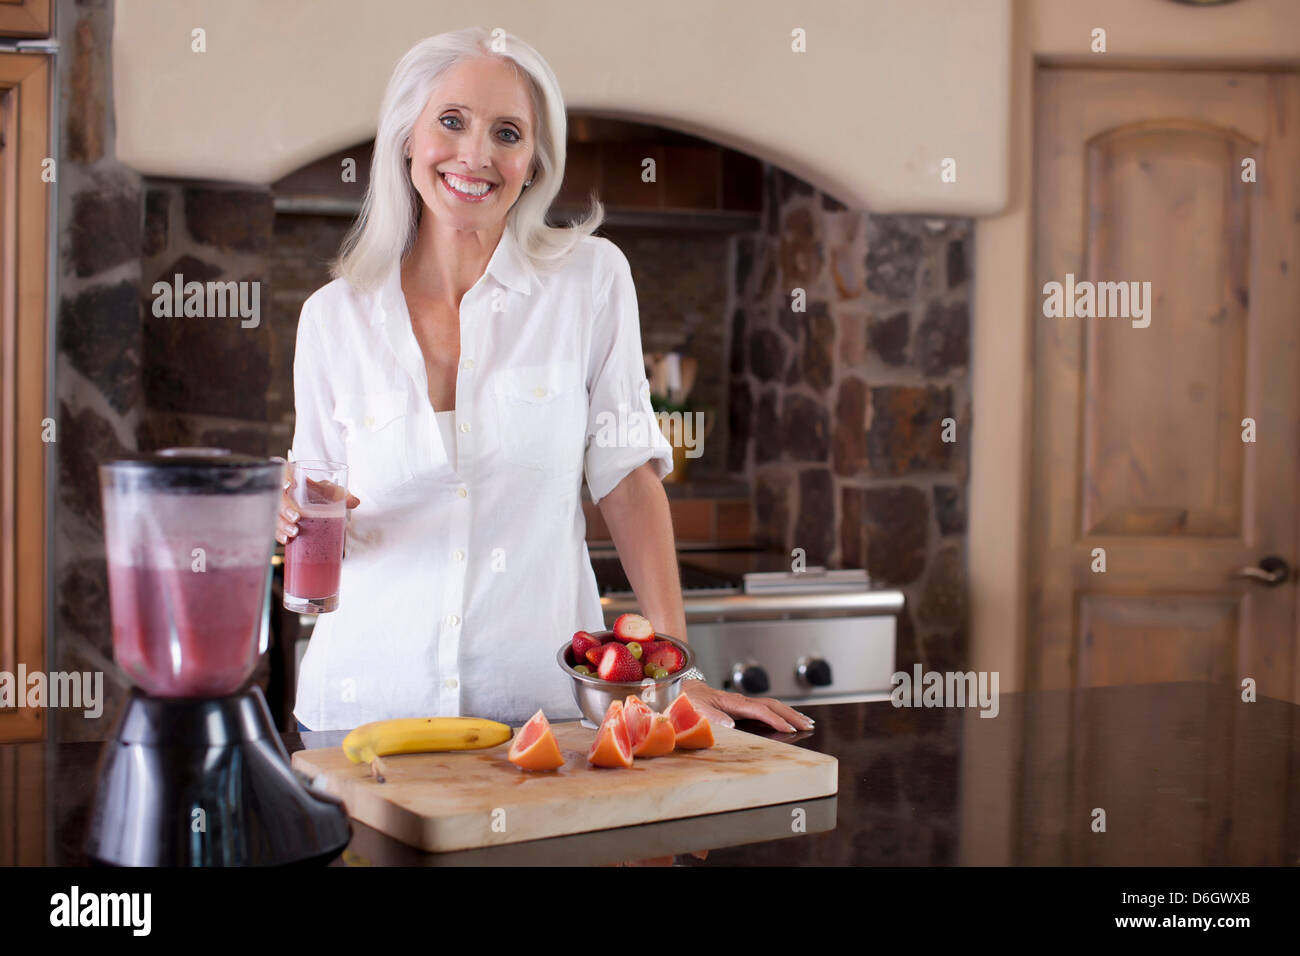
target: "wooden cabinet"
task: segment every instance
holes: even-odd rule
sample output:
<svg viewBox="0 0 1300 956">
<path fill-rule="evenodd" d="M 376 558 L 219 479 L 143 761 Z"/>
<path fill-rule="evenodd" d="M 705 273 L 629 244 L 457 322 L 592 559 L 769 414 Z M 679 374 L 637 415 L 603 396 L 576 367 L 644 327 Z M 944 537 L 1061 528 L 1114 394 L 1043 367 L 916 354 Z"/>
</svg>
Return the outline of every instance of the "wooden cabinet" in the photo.
<svg viewBox="0 0 1300 956">
<path fill-rule="evenodd" d="M 0 37 L 47 37 L 53 32 L 53 0 L 0 0 Z"/>
<path fill-rule="evenodd" d="M 46 405 L 48 209 L 54 184 L 43 180 L 50 139 L 50 57 L 36 54 L 0 53 L 0 532 L 0 671 L 16 676 L 20 663 L 29 672 L 46 670 L 44 623 L 45 587 L 45 466 L 53 457 L 53 445 L 46 445 L 44 422 L 52 415 Z M 40 738 L 44 734 L 45 714 L 40 708 L 0 708 L 0 741 Z"/>
</svg>

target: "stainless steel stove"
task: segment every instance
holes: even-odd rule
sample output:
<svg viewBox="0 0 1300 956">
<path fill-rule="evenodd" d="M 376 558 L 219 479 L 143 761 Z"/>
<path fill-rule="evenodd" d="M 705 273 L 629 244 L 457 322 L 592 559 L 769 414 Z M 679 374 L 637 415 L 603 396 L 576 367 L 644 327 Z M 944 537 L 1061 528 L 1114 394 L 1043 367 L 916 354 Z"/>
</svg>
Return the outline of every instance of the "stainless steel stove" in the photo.
<svg viewBox="0 0 1300 956">
<path fill-rule="evenodd" d="M 896 617 L 904 605 L 904 594 L 896 589 L 873 587 L 862 569 L 829 569 L 813 566 L 793 572 L 789 555 L 752 548 L 679 550 L 679 564 L 689 640 L 697 655 L 697 664 L 712 686 L 750 695 L 774 697 L 790 704 L 844 702 L 888 699 L 895 666 Z M 640 610 L 614 549 L 592 549 L 591 555 L 607 626 L 621 613 Z"/>
</svg>

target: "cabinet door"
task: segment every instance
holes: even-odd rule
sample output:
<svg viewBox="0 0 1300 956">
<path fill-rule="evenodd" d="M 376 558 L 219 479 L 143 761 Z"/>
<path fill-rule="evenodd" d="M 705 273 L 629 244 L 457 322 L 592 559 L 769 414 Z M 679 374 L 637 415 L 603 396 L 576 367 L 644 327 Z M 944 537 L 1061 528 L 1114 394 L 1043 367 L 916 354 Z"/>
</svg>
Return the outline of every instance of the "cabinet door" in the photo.
<svg viewBox="0 0 1300 956">
<path fill-rule="evenodd" d="M 0 36 L 17 37 L 48 37 L 52 31 L 52 0 L 0 0 Z"/>
<path fill-rule="evenodd" d="M 53 186 L 42 179 L 49 146 L 49 101 L 50 57 L 31 54 L 0 54 L 0 533 L 0 671 L 16 676 L 21 664 L 28 674 L 45 670 L 44 602 L 45 588 L 45 466 L 47 450 L 42 423 L 50 414 L 45 405 L 47 300 L 47 217 Z M 43 709 L 28 707 L 0 707 L 0 741 L 41 738 L 46 723 Z"/>
</svg>

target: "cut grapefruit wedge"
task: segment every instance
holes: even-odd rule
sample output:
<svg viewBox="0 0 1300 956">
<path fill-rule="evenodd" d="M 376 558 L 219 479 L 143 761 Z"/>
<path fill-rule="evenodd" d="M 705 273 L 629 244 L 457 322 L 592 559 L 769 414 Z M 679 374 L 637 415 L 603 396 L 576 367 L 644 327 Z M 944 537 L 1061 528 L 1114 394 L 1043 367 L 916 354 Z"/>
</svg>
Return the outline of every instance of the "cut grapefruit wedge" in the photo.
<svg viewBox="0 0 1300 956">
<path fill-rule="evenodd" d="M 680 694 L 669 706 L 665 714 L 671 722 L 675 731 L 675 747 L 679 749 L 705 749 L 713 746 L 715 742 L 709 721 L 695 710 L 686 694 Z"/>
<path fill-rule="evenodd" d="M 635 755 L 638 744 L 649 734 L 653 717 L 656 713 L 640 698 L 634 694 L 628 696 L 623 702 L 623 713 L 628 732 L 629 742 Z"/>
<path fill-rule="evenodd" d="M 650 727 L 647 733 L 633 748 L 634 757 L 648 758 L 666 755 L 672 752 L 676 746 L 676 732 L 671 720 L 665 714 L 653 714 Z"/>
<path fill-rule="evenodd" d="M 633 765 L 633 756 L 624 715 L 623 700 L 614 700 L 610 704 L 587 759 L 591 765 L 602 767 L 619 767 L 628 768 Z"/>
<path fill-rule="evenodd" d="M 525 770 L 534 771 L 554 771 L 565 763 L 548 721 L 541 709 L 520 729 L 515 737 L 507 755 L 510 762 Z"/>
</svg>

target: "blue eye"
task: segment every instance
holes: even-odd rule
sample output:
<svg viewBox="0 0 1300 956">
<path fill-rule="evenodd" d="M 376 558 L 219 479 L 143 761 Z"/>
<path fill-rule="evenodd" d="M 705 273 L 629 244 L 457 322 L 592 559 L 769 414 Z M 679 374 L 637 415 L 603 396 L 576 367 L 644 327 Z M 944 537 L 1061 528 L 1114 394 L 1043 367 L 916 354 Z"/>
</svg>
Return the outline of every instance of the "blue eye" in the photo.
<svg viewBox="0 0 1300 956">
<path fill-rule="evenodd" d="M 499 131 L 505 133 L 509 133 L 512 138 L 504 140 L 510 144 L 518 143 L 521 139 L 520 134 L 510 127 Z M 451 129 L 455 129 L 460 127 L 449 127 L 445 125 L 446 121 L 454 121 L 459 124 L 460 118 L 454 115 L 449 115 L 440 118 L 439 123 L 444 124 L 444 128 Z"/>
</svg>

